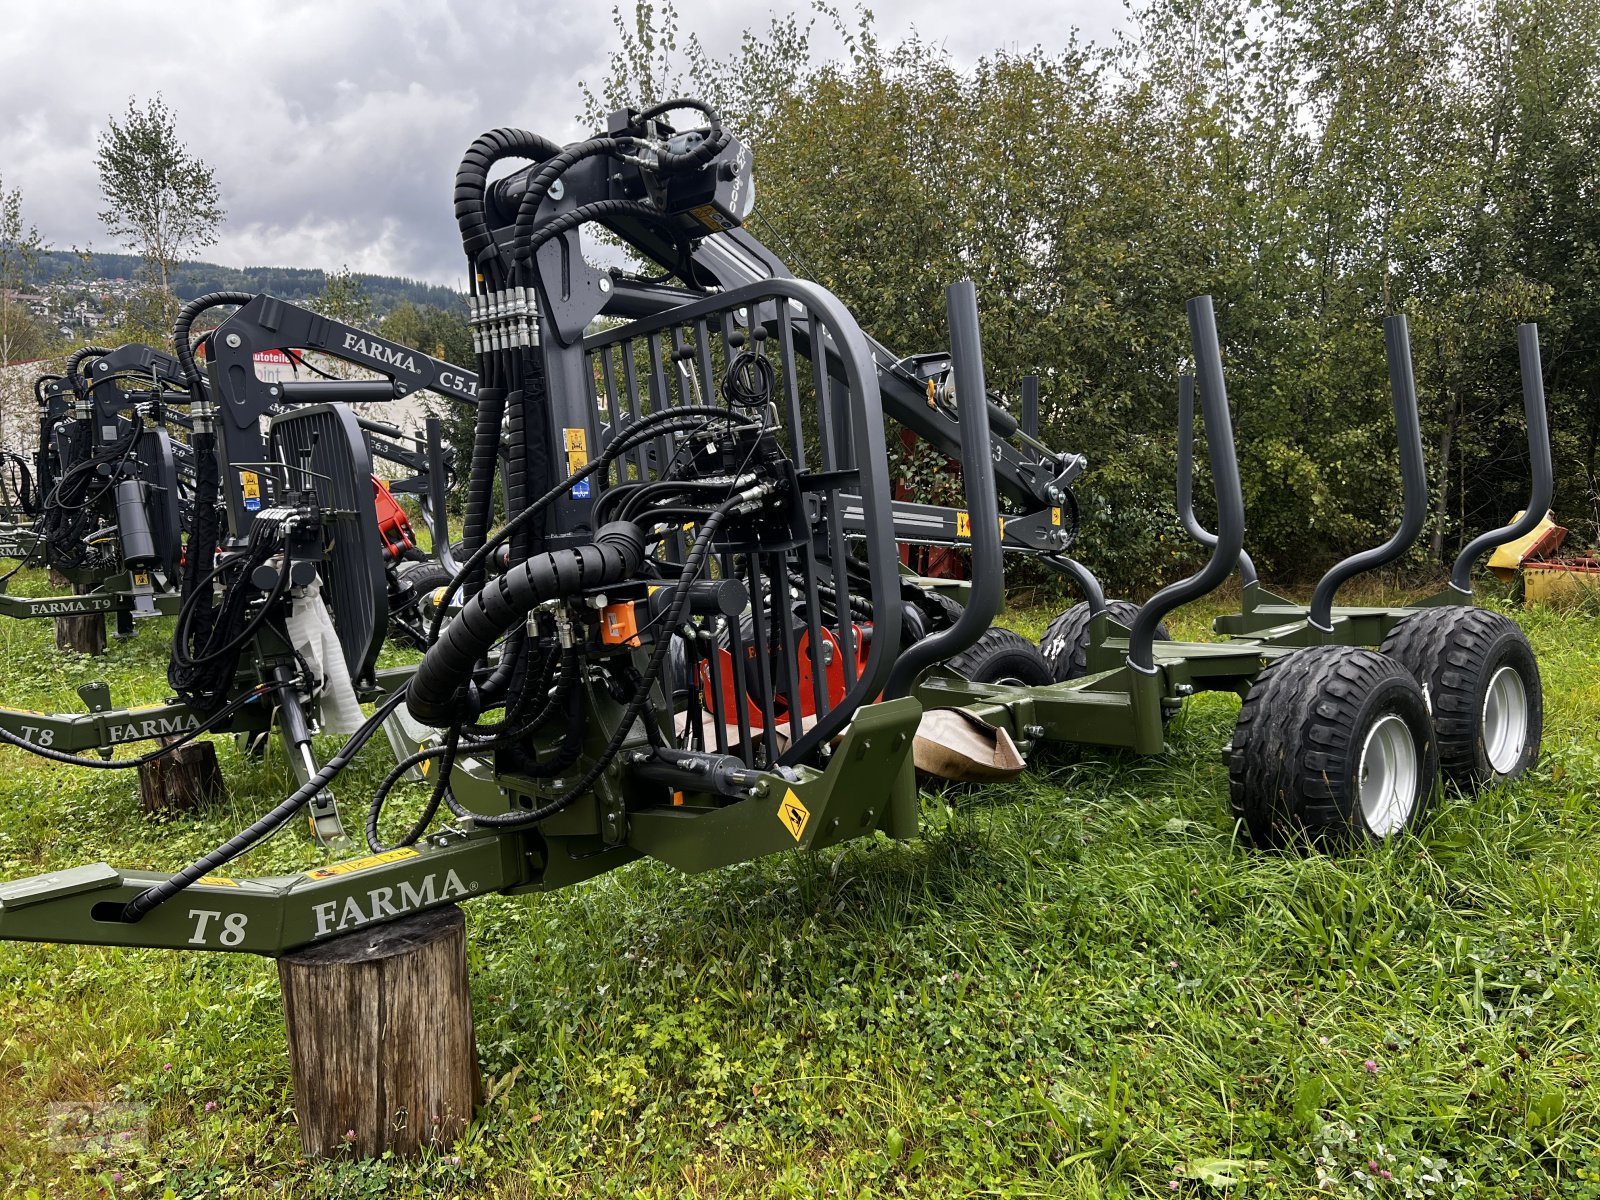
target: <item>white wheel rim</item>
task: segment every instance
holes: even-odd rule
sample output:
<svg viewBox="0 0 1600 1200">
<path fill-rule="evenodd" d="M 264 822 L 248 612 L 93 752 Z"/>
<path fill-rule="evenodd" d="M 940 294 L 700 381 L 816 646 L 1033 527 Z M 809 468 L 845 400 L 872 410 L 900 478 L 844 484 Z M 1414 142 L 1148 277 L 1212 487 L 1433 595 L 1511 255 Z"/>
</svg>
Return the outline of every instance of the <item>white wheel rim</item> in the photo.
<svg viewBox="0 0 1600 1200">
<path fill-rule="evenodd" d="M 1364 820 L 1369 830 L 1377 837 L 1386 838 L 1405 826 L 1415 802 L 1419 772 L 1417 748 L 1409 726 L 1398 714 L 1387 713 L 1372 725 L 1363 744 L 1357 770 L 1358 791 Z"/>
<path fill-rule="evenodd" d="M 1526 743 L 1529 723 L 1527 692 L 1519 672 L 1513 666 L 1503 666 L 1493 675 L 1486 693 L 1482 721 L 1483 741 L 1487 758 L 1494 771 L 1500 775 L 1509 774 L 1521 760 Z"/>
</svg>

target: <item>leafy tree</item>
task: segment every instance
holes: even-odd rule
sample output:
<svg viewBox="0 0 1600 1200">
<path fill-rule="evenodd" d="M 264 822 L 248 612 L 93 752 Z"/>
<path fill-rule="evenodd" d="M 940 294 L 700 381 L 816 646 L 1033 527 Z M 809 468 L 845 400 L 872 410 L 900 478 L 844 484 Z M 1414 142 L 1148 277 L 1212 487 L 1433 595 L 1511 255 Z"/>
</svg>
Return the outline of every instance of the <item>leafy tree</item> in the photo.
<svg viewBox="0 0 1600 1200">
<path fill-rule="evenodd" d="M 36 356 L 46 348 L 48 335 L 18 296 L 33 280 L 44 244 L 36 228 L 25 221 L 22 210 L 22 194 L 19 188 L 7 189 L 0 179 L 0 365 Z"/>
<path fill-rule="evenodd" d="M 361 279 L 346 265 L 337 271 L 326 275 L 322 289 L 309 301 L 309 307 L 320 314 L 334 320 L 364 328 L 372 327 L 376 319 L 373 303 Z"/>
<path fill-rule="evenodd" d="M 99 137 L 95 160 L 105 207 L 99 215 L 108 232 L 143 255 L 154 282 L 164 296 L 171 297 L 174 268 L 187 253 L 215 243 L 217 227 L 224 216 L 214 171 L 178 139 L 175 115 L 159 93 L 142 107 L 131 97 L 123 119 L 108 118 L 108 127 Z"/>
<path fill-rule="evenodd" d="M 32 277 L 44 245 L 35 227 L 23 219 L 21 189 L 7 189 L 0 180 L 0 367 L 42 355 L 48 346 L 48 335 L 19 296 Z M 0 371 L 0 446 L 12 448 L 12 425 L 24 430 L 32 406 L 29 371 L 18 369 Z"/>
<path fill-rule="evenodd" d="M 1600 0 L 1138 0 L 1126 33 L 1112 45 L 997 51 L 964 68 L 916 35 L 885 45 L 865 12 L 853 27 L 819 5 L 844 53 L 825 58 L 811 21 L 779 17 L 720 57 L 679 32 L 675 10 L 644 1 L 616 20 L 619 49 L 584 94 L 589 122 L 615 107 L 688 93 L 708 98 L 754 148 L 759 185 L 750 227 L 795 269 L 838 292 L 868 331 L 904 353 L 943 345 L 942 285 L 961 274 L 979 280 L 990 387 L 1006 395 L 1028 371 L 1041 374 L 1043 432 L 1052 445 L 1089 454 L 1083 556 L 1118 588 L 1148 587 L 1197 561 L 1172 512 L 1175 391 L 1189 354 L 1183 299 L 1206 292 L 1217 301 L 1252 547 L 1263 567 L 1295 578 L 1389 535 L 1399 521 L 1400 481 L 1381 326 L 1389 312 L 1408 314 L 1430 474 L 1431 527 L 1411 566 L 1436 570 L 1468 536 L 1508 518 L 1526 499 L 1527 473 L 1513 326 L 1541 319 L 1562 514 L 1600 518 L 1599 311 L 1592 282 L 1600 255 L 1593 146 L 1600 135 Z M 950 485 L 944 465 L 925 456 L 902 471 L 929 487 Z"/>
<path fill-rule="evenodd" d="M 475 371 L 476 359 L 464 307 L 446 309 L 427 305 L 417 305 L 407 301 L 397 306 L 378 324 L 377 331 L 383 337 Z M 464 492 L 467 462 L 474 442 L 476 409 L 457 400 L 431 395 L 426 398 L 427 411 L 441 419 L 445 443 L 458 449 L 457 490 Z"/>
</svg>

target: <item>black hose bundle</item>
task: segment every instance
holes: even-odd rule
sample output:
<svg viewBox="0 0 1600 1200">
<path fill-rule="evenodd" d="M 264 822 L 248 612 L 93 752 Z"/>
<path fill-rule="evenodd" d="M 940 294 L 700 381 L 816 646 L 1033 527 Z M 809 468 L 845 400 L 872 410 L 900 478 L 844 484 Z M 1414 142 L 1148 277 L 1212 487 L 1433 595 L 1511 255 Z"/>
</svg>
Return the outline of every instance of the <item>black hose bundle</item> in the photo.
<svg viewBox="0 0 1600 1200">
<path fill-rule="evenodd" d="M 440 728 L 458 722 L 463 715 L 461 700 L 476 665 L 508 629 L 545 601 L 572 596 L 583 590 L 614 585 L 637 573 L 643 560 L 644 540 L 642 529 L 630 523 L 617 521 L 598 530 L 594 544 L 544 553 L 519 564 L 469 600 L 427 651 L 407 689 L 407 709 L 415 719 Z"/>
<path fill-rule="evenodd" d="M 278 521 L 261 516 L 252 522 L 249 539 L 243 552 L 229 557 L 186 588 L 175 626 L 168 679 L 176 694 L 195 710 L 206 715 L 224 704 L 234 682 L 243 645 L 267 622 L 288 589 L 290 575 L 286 564 L 277 571 L 270 591 L 257 586 L 256 569 L 267 564 L 283 545 L 284 533 Z M 212 605 L 212 584 L 225 575 L 231 580 L 225 585 L 220 608 Z M 192 556 L 186 566 L 186 580 L 196 561 Z M 249 609 L 265 597 L 253 617 Z"/>
<path fill-rule="evenodd" d="M 40 504 L 39 530 L 47 549 L 47 561 L 53 566 L 73 566 L 87 564 L 93 551 L 87 540 L 97 521 L 96 504 L 118 483 L 123 465 L 132 453 L 143 430 L 143 420 L 136 415 L 117 439 L 98 453 L 91 453 L 93 441 L 93 421 L 79 420 L 64 423 L 60 445 L 63 461 L 70 462 Z"/>
<path fill-rule="evenodd" d="M 602 526 L 591 545 L 531 555 L 543 540 L 543 512 L 558 496 L 597 475 L 603 491 L 609 469 L 623 453 L 651 437 L 704 428 L 718 421 L 734 427 L 756 424 L 727 410 L 694 404 L 654 413 L 612 440 L 606 451 L 557 484 L 548 454 L 543 366 L 534 311 L 527 345 L 478 339 L 480 398 L 468 488 L 464 561 L 446 589 L 431 626 L 433 642 L 406 690 L 388 698 L 342 751 L 295 793 L 231 841 L 126 905 L 124 918 L 133 921 L 277 829 L 327 783 L 402 701 L 419 720 L 449 728 L 445 743 L 402 760 L 374 794 L 366 831 L 369 845 L 379 847 L 378 823 L 385 795 L 408 768 L 436 758 L 441 762 L 431 798 L 400 844 L 409 845 L 422 836 L 443 800 L 455 814 L 494 828 L 532 824 L 569 805 L 593 786 L 636 725 L 674 639 L 660 639 L 643 674 L 625 668 L 623 678 L 633 693 L 604 750 L 570 789 L 535 811 L 501 814 L 467 813 L 449 791 L 450 770 L 457 753 L 513 746 L 566 709 L 567 732 L 549 759 L 518 764 L 527 773 L 549 777 L 576 762 L 582 754 L 587 707 L 581 650 L 554 647 L 537 670 L 529 665 L 536 643 L 523 620 L 545 602 L 625 580 L 642 569 L 646 539 L 638 524 L 620 521 Z M 682 238 L 654 208 L 632 201 L 599 201 L 539 223 L 537 211 L 552 182 L 574 162 L 611 148 L 637 147 L 637 139 L 597 139 L 564 149 L 524 130 L 498 129 L 478 137 L 464 156 L 455 178 L 455 210 L 469 264 L 474 304 L 504 304 L 519 281 L 539 295 L 529 266 L 539 245 L 586 222 L 624 216 L 666 225 L 674 242 Z M 521 156 L 544 164 L 520 199 L 511 253 L 496 242 L 487 217 L 488 175 L 495 162 Z M 653 147 L 661 173 L 698 169 L 713 160 L 728 142 L 714 111 L 696 101 L 672 101 L 639 114 L 646 121 L 678 107 L 699 110 L 710 119 L 702 138 L 684 150 Z M 743 494 L 707 508 L 669 609 L 669 628 L 684 620 L 691 594 L 687 585 L 706 567 L 717 526 L 750 497 Z M 489 538 L 502 423 L 510 412 L 508 441 L 515 487 L 508 489 L 508 521 Z M 178 357 L 197 399 L 200 385 L 188 340 L 189 321 L 211 303 L 245 303 L 238 293 L 217 293 L 186 306 L 177 327 Z M 473 676 L 496 642 L 515 626 L 496 671 L 480 693 Z M 483 583 L 491 552 L 512 540 L 514 566 L 490 584 Z M 472 725 L 486 699 L 508 708 L 504 721 L 489 727 Z M 215 571 L 197 580 L 192 549 L 184 591 L 209 585 Z M 752 395 L 762 385 L 759 365 L 740 376 Z M 463 610 L 444 626 L 450 595 L 463 594 Z"/>
<path fill-rule="evenodd" d="M 197 423 L 190 440 L 195 472 L 191 524 L 185 550 L 180 611 L 167 680 L 177 694 L 205 709 L 215 707 L 230 686 L 237 668 L 237 652 L 226 664 L 216 652 L 219 615 L 211 590 L 217 576 L 216 555 L 221 539 L 220 476 L 215 433 L 205 424 Z M 174 325 L 174 349 L 194 403 L 205 404 L 207 398 L 189 336 L 194 320 L 209 308 L 250 303 L 253 294 L 222 290 L 196 298 L 181 308 Z M 235 644 L 241 623 L 235 623 L 232 633 L 224 630 L 221 644 Z M 239 610 L 250 597 L 242 590 L 234 600 Z"/>
</svg>

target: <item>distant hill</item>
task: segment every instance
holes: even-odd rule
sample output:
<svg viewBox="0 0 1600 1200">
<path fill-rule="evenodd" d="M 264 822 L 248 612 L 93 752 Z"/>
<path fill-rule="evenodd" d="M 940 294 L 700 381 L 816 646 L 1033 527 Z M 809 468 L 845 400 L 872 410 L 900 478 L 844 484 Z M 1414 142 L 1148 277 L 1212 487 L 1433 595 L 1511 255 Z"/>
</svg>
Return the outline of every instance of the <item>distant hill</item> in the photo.
<svg viewBox="0 0 1600 1200">
<path fill-rule="evenodd" d="M 321 269 L 277 267 L 233 268 L 202 262 L 180 264 L 175 273 L 174 292 L 184 301 L 217 289 L 263 292 L 294 302 L 308 301 L 323 289 L 327 274 Z M 105 278 L 133 278 L 142 263 L 138 256 L 109 253 L 90 253 L 87 264 L 70 251 L 50 251 L 41 255 L 34 283 L 41 284 L 66 281 L 74 277 Z M 356 273 L 380 317 L 405 301 L 449 310 L 464 305 L 461 294 L 450 288 L 400 277 Z"/>
</svg>

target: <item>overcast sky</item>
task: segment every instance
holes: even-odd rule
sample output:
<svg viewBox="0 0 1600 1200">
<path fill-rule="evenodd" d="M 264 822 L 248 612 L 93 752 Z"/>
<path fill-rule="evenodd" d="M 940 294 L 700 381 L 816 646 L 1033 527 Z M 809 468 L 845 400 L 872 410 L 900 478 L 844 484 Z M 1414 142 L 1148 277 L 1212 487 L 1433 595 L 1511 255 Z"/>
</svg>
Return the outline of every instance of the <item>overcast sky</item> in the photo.
<svg viewBox="0 0 1600 1200">
<path fill-rule="evenodd" d="M 244 1 L 191 7 L 164 0 L 56 0 L 9 6 L 0 51 L 0 179 L 24 194 L 25 215 L 54 246 L 118 250 L 96 218 L 101 205 L 92 158 L 97 134 L 134 94 L 142 99 L 160 91 L 177 114 L 181 139 L 216 170 L 227 214 L 217 243 L 200 256 L 223 264 L 324 267 L 407 275 L 460 286 L 461 256 L 451 213 L 451 185 L 460 154 L 478 133 L 500 124 L 524 127 L 561 141 L 578 137 L 579 82 L 599 80 L 616 41 L 608 0 L 456 0 Z M 885 41 L 915 28 L 964 64 L 998 47 L 1060 49 L 1076 26 L 1086 40 L 1109 38 L 1125 16 L 1120 0 L 879 0 L 871 5 Z M 792 1 L 679 0 L 681 33 L 697 31 L 713 53 L 734 47 L 743 27 L 765 28 L 769 12 L 810 8 Z"/>
</svg>

